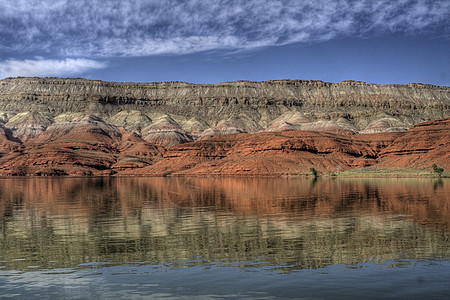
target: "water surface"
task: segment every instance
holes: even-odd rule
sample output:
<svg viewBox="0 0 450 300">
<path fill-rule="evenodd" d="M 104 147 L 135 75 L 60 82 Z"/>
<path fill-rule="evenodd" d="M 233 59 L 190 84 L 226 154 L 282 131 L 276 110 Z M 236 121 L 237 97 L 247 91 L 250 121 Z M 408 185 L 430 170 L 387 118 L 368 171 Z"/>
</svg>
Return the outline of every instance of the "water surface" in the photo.
<svg viewBox="0 0 450 300">
<path fill-rule="evenodd" d="M 95 298 L 105 299 L 192 298 L 304 298 L 331 299 L 356 297 L 361 298 L 428 298 L 445 299 L 450 293 L 450 181 L 428 179 L 352 179 L 186 178 L 1 178 L 0 186 L 0 296 L 7 298 L 64 298 L 72 299 Z"/>
</svg>

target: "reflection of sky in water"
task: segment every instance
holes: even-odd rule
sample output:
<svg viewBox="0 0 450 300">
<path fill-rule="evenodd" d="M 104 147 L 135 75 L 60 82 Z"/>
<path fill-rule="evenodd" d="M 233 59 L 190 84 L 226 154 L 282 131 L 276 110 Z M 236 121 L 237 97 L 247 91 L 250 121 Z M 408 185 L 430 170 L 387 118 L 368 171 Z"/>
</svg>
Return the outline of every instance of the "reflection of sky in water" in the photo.
<svg viewBox="0 0 450 300">
<path fill-rule="evenodd" d="M 443 298 L 450 293 L 448 282 L 450 278 L 450 261 L 426 260 L 418 261 L 401 260 L 395 261 L 361 263 L 356 265 L 334 265 L 319 269 L 308 269 L 287 273 L 261 267 L 234 267 L 218 266 L 214 264 L 184 268 L 173 268 L 169 266 L 132 264 L 119 266 L 99 266 L 95 268 L 63 269 L 18 273 L 11 271 L 0 275 L 0 289 L 4 297 L 18 295 L 22 298 L 44 295 L 49 298 L 53 296 L 67 299 L 86 298 L 109 299 L 143 299 L 150 296 L 154 299 L 165 299 L 175 297 L 192 297 L 203 299 L 226 298 L 253 298 L 272 299 L 300 297 L 316 297 L 338 299 L 352 298 L 391 299 L 407 298 L 412 299 L 426 299 L 430 297 Z"/>
</svg>

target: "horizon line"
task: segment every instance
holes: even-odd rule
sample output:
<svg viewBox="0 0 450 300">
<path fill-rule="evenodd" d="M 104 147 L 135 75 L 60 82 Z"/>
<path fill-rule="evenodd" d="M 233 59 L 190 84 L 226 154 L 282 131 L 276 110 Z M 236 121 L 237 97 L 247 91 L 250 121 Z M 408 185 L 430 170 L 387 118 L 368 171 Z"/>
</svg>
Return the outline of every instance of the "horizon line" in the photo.
<svg viewBox="0 0 450 300">
<path fill-rule="evenodd" d="M 354 83 L 357 85 L 372 85 L 399 86 L 410 86 L 419 85 L 423 86 L 444 87 L 450 87 L 450 86 L 446 85 L 440 85 L 425 83 L 418 82 L 402 83 L 369 83 L 365 81 L 360 80 L 348 79 L 337 82 L 325 81 L 318 79 L 280 79 L 258 80 L 249 80 L 245 79 L 226 81 L 214 83 L 196 83 L 176 80 L 172 81 L 114 81 L 97 79 L 93 79 L 81 77 L 68 77 L 46 76 L 17 76 L 13 77 L 7 77 L 0 79 L 0 81 L 8 80 L 21 79 L 62 79 L 81 80 L 102 82 L 109 83 L 137 84 L 148 84 L 171 83 L 181 83 L 195 85 L 221 85 L 221 84 L 246 82 L 251 83 L 258 83 L 285 82 L 318 83 L 331 84 Z"/>
</svg>

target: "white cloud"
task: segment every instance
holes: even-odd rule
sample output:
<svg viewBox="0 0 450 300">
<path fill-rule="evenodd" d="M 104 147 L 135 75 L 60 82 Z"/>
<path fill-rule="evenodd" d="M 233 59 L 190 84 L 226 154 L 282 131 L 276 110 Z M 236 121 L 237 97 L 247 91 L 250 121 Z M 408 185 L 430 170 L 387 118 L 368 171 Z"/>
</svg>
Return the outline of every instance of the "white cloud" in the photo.
<svg viewBox="0 0 450 300">
<path fill-rule="evenodd" d="M 186 0 L 182 1 L 172 0 L 107 0 L 1 0 L 0 5 L 0 48 L 24 52 L 40 51 L 62 55 L 87 57 L 94 56 L 138 56 L 168 54 L 182 54 L 217 49 L 250 49 L 258 47 L 280 45 L 298 42 L 311 42 L 327 40 L 337 37 L 372 35 L 398 32 L 408 34 L 427 32 L 447 37 L 450 29 L 450 1 L 446 0 L 375 0 Z"/>
<path fill-rule="evenodd" d="M 107 63 L 86 59 L 70 59 L 70 58 L 62 60 L 37 58 L 32 60 L 29 59 L 25 60 L 13 60 L 13 59 L 0 62 L 0 78 L 8 77 L 23 76 L 65 76 L 84 73 L 88 70 L 105 68 Z"/>
</svg>

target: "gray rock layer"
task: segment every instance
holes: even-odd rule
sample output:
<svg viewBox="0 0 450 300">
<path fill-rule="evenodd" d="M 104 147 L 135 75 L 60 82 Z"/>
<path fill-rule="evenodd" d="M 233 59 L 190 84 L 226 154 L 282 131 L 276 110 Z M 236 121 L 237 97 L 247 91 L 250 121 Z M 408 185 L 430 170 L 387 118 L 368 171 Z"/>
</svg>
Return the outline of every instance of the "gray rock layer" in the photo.
<svg viewBox="0 0 450 300">
<path fill-rule="evenodd" d="M 350 134 L 397 131 L 405 130 L 422 121 L 450 117 L 450 87 L 419 84 L 397 85 L 377 85 L 354 81 L 335 83 L 299 80 L 282 80 L 259 82 L 243 81 L 214 84 L 193 84 L 181 82 L 135 83 L 106 82 L 74 78 L 21 78 L 0 79 L 0 122 L 13 132 L 14 136 L 24 140 L 36 137 L 54 122 L 63 121 L 67 122 L 82 116 L 95 116 L 111 124 L 123 127 L 132 132 L 148 136 L 148 140 L 170 137 L 189 142 L 188 137 L 200 138 L 212 133 L 274 131 L 295 129 L 339 132 L 346 132 Z M 170 121 L 170 126 L 159 126 L 157 122 L 162 119 Z"/>
</svg>

